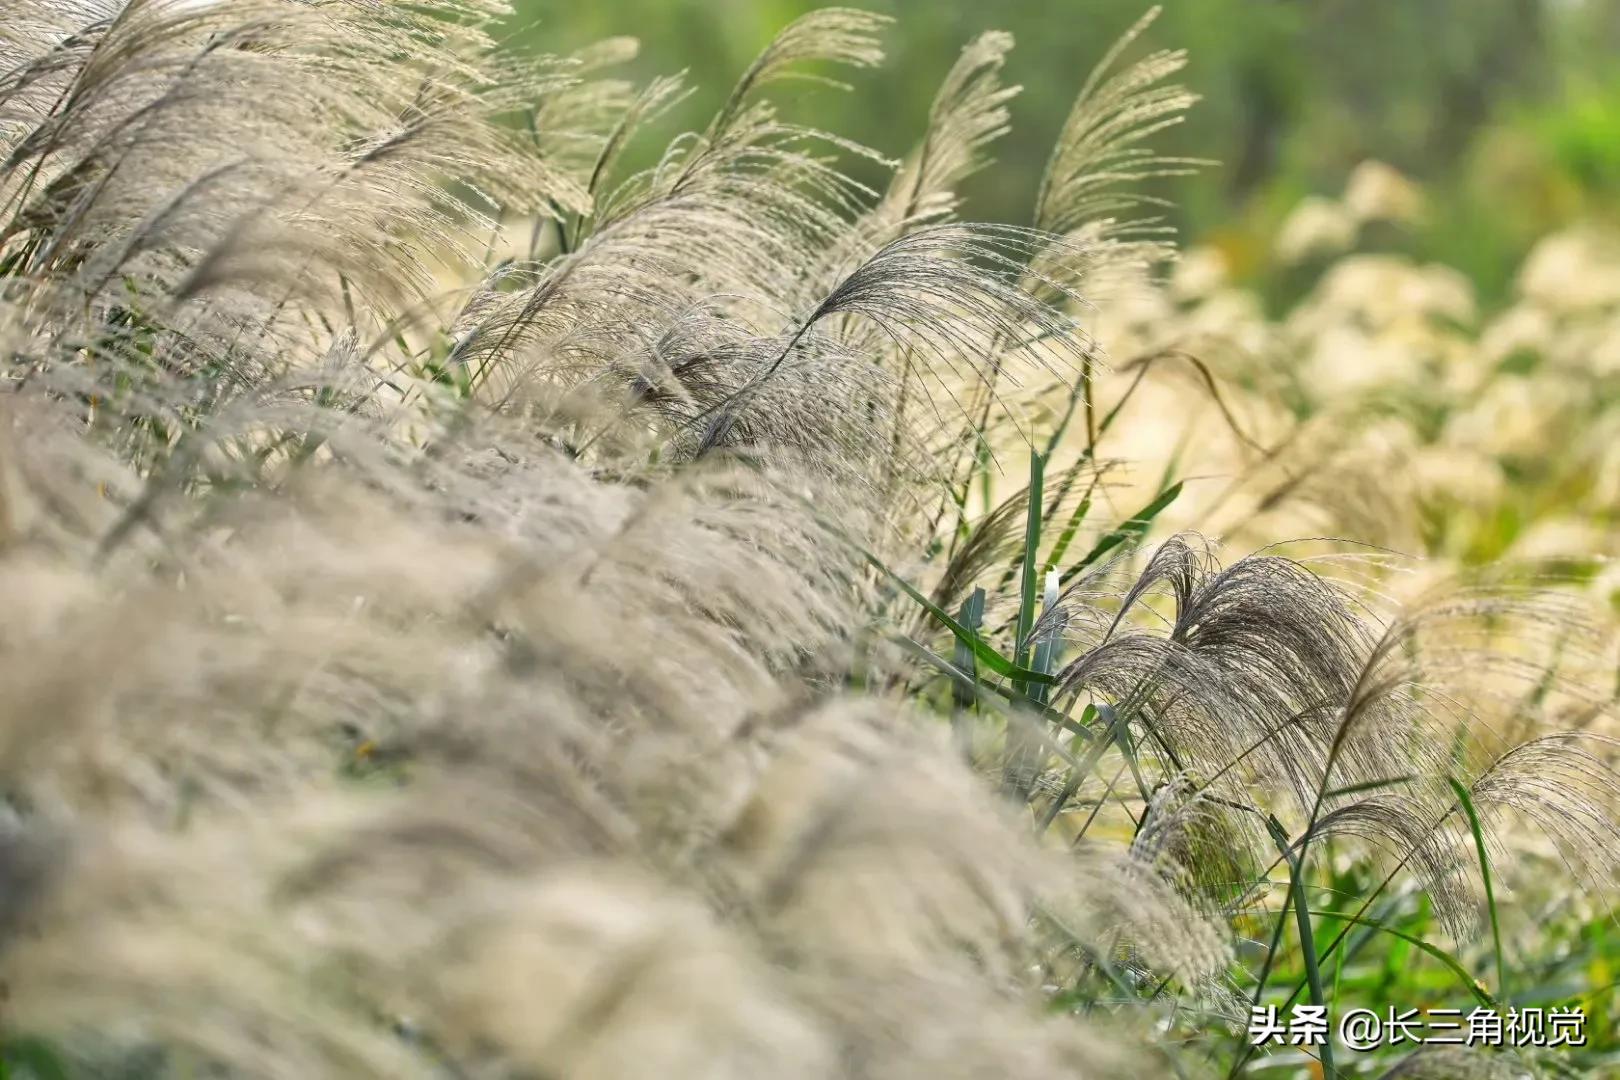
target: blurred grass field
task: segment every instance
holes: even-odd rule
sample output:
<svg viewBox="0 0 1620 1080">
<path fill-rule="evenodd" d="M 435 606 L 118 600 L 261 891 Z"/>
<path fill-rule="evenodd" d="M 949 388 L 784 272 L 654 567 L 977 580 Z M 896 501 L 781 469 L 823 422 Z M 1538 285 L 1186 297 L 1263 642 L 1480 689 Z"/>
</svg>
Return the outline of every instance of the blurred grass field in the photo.
<svg viewBox="0 0 1620 1080">
<path fill-rule="evenodd" d="M 1487 308 L 1507 301 L 1515 268 L 1539 238 L 1578 219 L 1620 226 L 1620 83 L 1612 62 L 1620 45 L 1620 5 L 1613 0 L 1432 0 L 1410 3 L 1338 0 L 1169 0 L 1153 34 L 1153 43 L 1189 49 L 1188 84 L 1203 98 L 1191 122 L 1162 136 L 1165 151 L 1211 161 L 1210 171 L 1157 185 L 1185 242 L 1221 248 L 1239 283 L 1257 288 L 1274 314 L 1295 303 L 1303 286 L 1298 276 L 1272 258 L 1271 240 L 1301 198 L 1337 194 L 1357 163 L 1380 160 L 1422 183 L 1432 195 L 1430 227 L 1401 239 L 1413 256 L 1454 267 L 1470 278 Z M 993 4 L 948 0 L 924 4 L 876 0 L 862 7 L 899 17 L 881 69 L 838 76 L 859 90 L 851 96 L 806 85 L 779 91 L 790 114 L 813 117 L 816 124 L 895 156 L 905 153 L 949 61 L 974 35 L 994 28 L 1014 35 L 1013 80 L 1023 88 L 1013 107 L 1012 130 L 996 145 L 996 170 L 970 178 L 964 190 L 978 219 L 1023 221 L 1059 125 L 1082 75 L 1147 6 L 1134 0 L 1006 0 Z M 641 55 L 628 69 L 640 78 L 689 70 L 697 89 L 677 115 L 690 124 L 712 112 L 728 82 L 783 25 L 817 6 L 809 0 L 606 0 L 596 4 L 519 0 L 513 43 L 553 54 L 626 33 L 641 41 Z"/>
</svg>

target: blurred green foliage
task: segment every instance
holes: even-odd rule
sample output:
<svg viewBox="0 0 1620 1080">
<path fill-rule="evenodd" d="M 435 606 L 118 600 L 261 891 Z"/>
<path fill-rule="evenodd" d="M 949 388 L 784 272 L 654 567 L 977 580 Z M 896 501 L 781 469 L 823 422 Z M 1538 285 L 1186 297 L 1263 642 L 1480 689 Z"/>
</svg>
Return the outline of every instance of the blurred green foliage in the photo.
<svg viewBox="0 0 1620 1080">
<path fill-rule="evenodd" d="M 1219 163 L 1199 176 L 1164 182 L 1174 221 L 1189 241 L 1219 244 L 1241 281 L 1270 285 L 1270 240 L 1283 216 L 1307 193 L 1337 193 L 1351 167 L 1369 157 L 1384 160 L 1424 183 L 1433 197 L 1427 226 L 1390 241 L 1416 255 L 1456 265 L 1474 278 L 1487 302 L 1504 295 L 1512 268 L 1537 236 L 1577 216 L 1609 216 L 1620 185 L 1620 80 L 1608 70 L 1620 47 L 1620 0 L 1169 0 L 1147 42 L 1190 49 L 1189 85 L 1205 97 L 1190 122 L 1164 141 L 1166 150 Z M 1085 73 L 1111 41 L 1147 8 L 1144 0 L 871 0 L 857 5 L 896 16 L 886 66 L 856 75 L 849 95 L 811 83 L 778 92 L 818 124 L 897 156 L 920 134 L 935 86 L 963 44 L 985 29 L 1011 30 L 1017 41 L 1009 76 L 1025 87 L 1014 109 L 1014 129 L 997 148 L 998 166 L 967 186 L 972 217 L 1023 222 L 1055 133 Z M 750 59 L 782 25 L 820 4 L 810 0 L 519 0 L 514 45 L 557 54 L 612 35 L 632 35 L 643 43 L 632 77 L 687 70 L 697 90 L 676 115 L 679 123 L 699 125 Z"/>
</svg>

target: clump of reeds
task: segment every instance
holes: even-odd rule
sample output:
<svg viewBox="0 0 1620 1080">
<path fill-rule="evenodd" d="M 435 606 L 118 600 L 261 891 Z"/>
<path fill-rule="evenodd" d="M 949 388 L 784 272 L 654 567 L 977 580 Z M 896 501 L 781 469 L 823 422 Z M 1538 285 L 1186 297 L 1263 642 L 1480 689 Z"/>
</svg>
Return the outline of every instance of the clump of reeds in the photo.
<svg viewBox="0 0 1620 1080">
<path fill-rule="evenodd" d="M 683 92 L 674 78 L 637 90 L 604 74 L 626 45 L 523 65 L 492 49 L 496 0 L 403 7 L 336 0 L 24 0 L 0 18 L 0 719 L 7 1051 L 24 1068 L 157 1076 L 848 1076 L 1137 1075 L 1167 987 L 1208 1013 L 1216 1036 L 1260 997 L 1285 927 L 1312 925 L 1301 880 L 1327 843 L 1357 843 L 1429 893 L 1455 933 L 1482 917 L 1479 868 L 1512 869 L 1497 823 L 1521 814 L 1609 884 L 1615 786 L 1599 736 L 1481 728 L 1497 702 L 1522 718 L 1547 701 L 1549 660 L 1526 645 L 1554 625 L 1563 661 L 1594 648 L 1551 603 L 1480 585 L 1387 620 L 1365 594 L 1303 563 L 1264 552 L 1223 567 L 1193 538 L 1167 540 L 1137 569 L 1127 556 L 1179 489 L 1108 525 L 1100 442 L 1117 416 L 1090 392 L 1103 353 L 1086 332 L 1084 299 L 1168 256 L 1132 185 L 1185 164 L 1155 157 L 1143 141 L 1187 107 L 1174 51 L 1124 65 L 1117 49 L 1081 89 L 1027 228 L 962 224 L 954 190 L 1009 122 L 1003 34 L 972 42 L 944 80 L 926 135 L 877 192 L 840 172 L 837 156 L 871 152 L 781 120 L 764 92 L 806 64 L 876 64 L 881 18 L 835 8 L 795 22 L 753 63 L 707 128 L 676 137 L 651 169 L 624 175 L 621 152 Z M 1232 927 L 1265 902 L 1278 927 L 1260 975 L 1232 957 Z M 1501 675 L 1449 693 L 1440 678 L 1470 656 Z M 1281 901 L 1260 894 L 1277 865 L 1299 886 Z"/>
</svg>

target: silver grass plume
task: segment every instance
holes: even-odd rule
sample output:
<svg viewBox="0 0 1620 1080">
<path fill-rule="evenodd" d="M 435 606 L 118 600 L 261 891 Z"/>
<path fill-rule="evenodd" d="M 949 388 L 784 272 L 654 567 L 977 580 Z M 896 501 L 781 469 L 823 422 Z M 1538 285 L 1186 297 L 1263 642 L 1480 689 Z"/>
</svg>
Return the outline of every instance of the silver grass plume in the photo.
<svg viewBox="0 0 1620 1080">
<path fill-rule="evenodd" d="M 1053 704 L 1106 706 L 1140 776 L 1143 819 L 1132 844 L 1057 854 L 1026 835 L 1034 812 L 1061 834 L 1098 783 L 1067 783 L 1074 756 L 1050 735 L 1032 806 L 1000 806 L 942 729 L 881 691 L 917 674 L 883 653 L 850 677 L 868 632 L 912 628 L 859 549 L 899 561 L 954 478 L 934 457 L 983 403 L 1075 378 L 1097 354 L 1068 305 L 1129 245 L 1115 181 L 1160 167 L 1136 145 L 1188 100 L 1156 85 L 1180 64 L 1174 53 L 1088 85 L 1059 147 L 1036 229 L 958 224 L 951 191 L 1002 125 L 1001 37 L 983 38 L 950 76 L 932 120 L 939 143 L 899 170 L 919 197 L 878 231 L 886 200 L 844 176 L 835 155 L 867 151 L 780 120 L 760 92 L 803 61 L 875 64 L 877 18 L 838 10 L 796 22 L 747 71 L 713 124 L 675 139 L 651 170 L 620 177 L 621 150 L 681 92 L 672 80 L 638 94 L 601 72 L 628 54 L 622 42 L 531 70 L 487 55 L 502 5 L 481 0 L 386 10 L 361 0 L 21 2 L 0 21 L 0 596 L 0 794 L 8 1025 L 54 1039 L 84 1065 L 242 1076 L 827 1076 L 1141 1075 L 1141 1058 L 1120 1051 L 1151 1008 L 1094 1023 L 1047 1011 L 1051 987 L 1101 962 L 1189 987 L 1228 1013 L 1226 919 L 1256 898 L 1220 892 L 1211 868 L 1262 863 L 1265 813 L 1300 835 L 1357 837 L 1432 891 L 1455 928 L 1476 911 L 1450 778 L 1465 781 L 1501 845 L 1514 814 L 1544 825 L 1567 854 L 1613 835 L 1613 778 L 1602 739 L 1482 722 L 1526 711 L 1510 691 L 1546 667 L 1497 640 L 1508 623 L 1542 631 L 1562 616 L 1546 602 L 1480 585 L 1387 619 L 1307 565 L 1264 552 L 1226 565 L 1189 537 L 1071 576 L 1033 633 L 1065 647 Z M 943 601 L 1008 573 L 1010 509 L 922 584 Z M 1472 700 L 1434 676 L 1471 657 L 1494 657 L 1502 698 Z M 482 258 L 501 218 L 541 216 L 521 258 Z M 1053 505 L 1078 506 L 1102 467 L 1092 463 Z M 1395 766 L 1412 775 L 1396 790 L 1354 791 Z"/>
<path fill-rule="evenodd" d="M 477 186 L 499 206 L 583 215 L 588 174 L 522 185 L 524 141 L 485 121 L 520 95 L 486 87 L 466 29 L 433 60 L 414 36 L 438 24 L 366 24 L 368 6 L 227 2 L 205 8 L 140 2 L 38 38 L 12 60 L 25 79 L 104 80 L 96 110 L 41 111 L 15 143 L 7 287 L 3 566 L 10 606 L 0 652 L 8 683 L 0 761 L 17 826 L 5 845 L 14 926 L 4 959 L 19 1028 L 56 1037 L 86 1067 L 132 1061 L 245 1076 L 621 1074 L 630 1058 L 665 1075 L 982 1075 L 1011 1061 L 1035 1071 L 1109 1071 L 1114 1052 L 1083 1024 L 1040 1016 L 1027 978 L 1028 914 L 1036 893 L 1084 889 L 1026 844 L 939 739 L 888 707 L 822 700 L 866 588 L 847 549 L 798 505 L 823 480 L 794 464 L 669 472 L 585 452 L 545 409 L 582 382 L 621 371 L 649 311 L 675 329 L 697 308 L 656 295 L 678 264 L 638 259 L 653 223 L 740 222 L 777 195 L 778 222 L 736 235 L 799 244 L 848 220 L 799 194 L 806 182 L 842 201 L 852 188 L 784 143 L 799 137 L 746 109 L 611 208 L 560 266 L 499 269 L 444 353 L 445 372 L 486 361 L 515 375 L 493 406 L 463 402 L 412 359 L 438 303 L 428 279 L 376 257 L 467 247 L 484 221 L 440 195 L 448 152 L 492 173 Z M 959 235 L 926 238 L 851 276 L 823 311 L 945 310 L 952 282 L 967 288 L 955 341 L 984 334 L 974 318 L 1050 318 L 990 275 L 946 265 Z M 814 446 L 828 415 L 785 398 L 761 444 Z M 303 84 L 318 66 L 326 108 L 295 116 L 267 88 Z M 251 117 L 264 160 L 219 163 L 233 125 Z M 189 153 L 150 164 L 143 139 L 157 132 Z M 579 63 L 559 65 L 550 92 L 579 96 Z M 846 526 L 860 528 L 860 490 L 837 489 Z M 406 153 L 447 127 L 462 150 Z M 747 310 L 770 310 L 797 287 L 786 278 Z M 647 287 L 601 288 L 632 265 Z"/>
</svg>

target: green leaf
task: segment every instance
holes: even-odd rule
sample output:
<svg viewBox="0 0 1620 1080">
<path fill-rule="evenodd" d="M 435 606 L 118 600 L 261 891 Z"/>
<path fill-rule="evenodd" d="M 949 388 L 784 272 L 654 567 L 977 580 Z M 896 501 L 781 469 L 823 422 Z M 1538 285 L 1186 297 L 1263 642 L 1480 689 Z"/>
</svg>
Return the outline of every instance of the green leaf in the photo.
<svg viewBox="0 0 1620 1080">
<path fill-rule="evenodd" d="M 1488 854 L 1481 823 L 1467 788 L 1454 777 L 1448 777 L 1448 781 L 1456 794 L 1469 822 L 1475 844 L 1483 880 L 1494 944 L 1498 980 L 1497 995 L 1506 1001 L 1508 989 L 1505 973 L 1505 961 Z"/>
<path fill-rule="evenodd" d="M 1072 511 L 1044 567 L 1046 572 L 1052 572 L 1060 564 L 1080 526 L 1085 518 L 1091 505 L 1091 499 L 1088 494 Z"/>
<path fill-rule="evenodd" d="M 977 634 L 982 625 L 986 596 L 984 588 L 975 588 L 959 611 L 958 619 L 965 629 Z M 955 644 L 954 661 L 955 667 L 966 673 L 973 683 L 977 683 L 978 677 L 973 651 L 967 643 L 957 639 Z M 953 683 L 954 700 L 959 708 L 968 708 L 976 704 L 976 695 L 965 689 L 958 683 Z"/>
<path fill-rule="evenodd" d="M 991 647 L 975 632 L 967 628 L 888 567 L 872 553 L 863 548 L 858 548 L 868 563 L 888 577 L 908 596 L 954 634 L 958 641 L 970 647 L 977 662 L 997 674 L 1021 683 L 1040 685 L 1051 685 L 1057 681 L 1054 676 L 1018 666 Z"/>
<path fill-rule="evenodd" d="M 1311 910 L 1307 905 L 1302 866 L 1294 853 L 1285 829 L 1274 815 L 1268 815 L 1266 824 L 1274 842 L 1289 866 L 1291 901 L 1295 910 L 1302 955 L 1305 966 L 1312 1006 L 1326 1008 L 1326 1002 L 1311 924 Z M 1321 1044 L 1321 1058 L 1324 1074 L 1329 1080 L 1336 1075 L 1332 1059 L 1331 1038 Z"/>
<path fill-rule="evenodd" d="M 992 694 L 1015 706 L 1023 708 L 1062 729 L 1077 735 L 1083 740 L 1090 741 L 1094 736 L 1092 732 L 1081 726 L 1071 717 L 1034 698 L 1015 690 L 1003 683 L 993 683 L 975 678 L 925 646 L 904 635 L 896 634 L 891 639 L 951 679 L 953 683 L 978 700 L 986 693 Z"/>
<path fill-rule="evenodd" d="M 1318 916 L 1342 920 L 1391 935 L 1437 959 L 1457 977 L 1483 1007 L 1495 1008 L 1498 1002 L 1453 955 L 1421 938 L 1405 932 L 1378 920 L 1349 913 L 1312 909 L 1309 914 Z"/>
<path fill-rule="evenodd" d="M 1389 777 L 1356 783 L 1330 789 L 1324 793 L 1323 800 L 1331 798 L 1390 787 L 1394 787 L 1409 783 L 1417 778 L 1412 774 L 1405 774 L 1397 776 Z"/>
<path fill-rule="evenodd" d="M 1028 666 L 1029 638 L 1036 619 L 1036 599 L 1040 590 L 1039 553 L 1043 499 L 1044 456 L 1037 453 L 1030 458 L 1030 477 L 1027 493 L 1026 529 L 1023 549 L 1019 607 L 1014 651 L 1015 661 L 1019 666 Z"/>
<path fill-rule="evenodd" d="M 1126 542 L 1139 540 L 1146 532 L 1154 519 L 1178 498 L 1183 486 L 1182 482 L 1177 482 L 1159 493 L 1150 503 L 1101 538 L 1088 554 L 1078 563 L 1063 572 L 1060 581 L 1066 584 L 1084 570 L 1098 561 L 1110 551 Z"/>
</svg>

